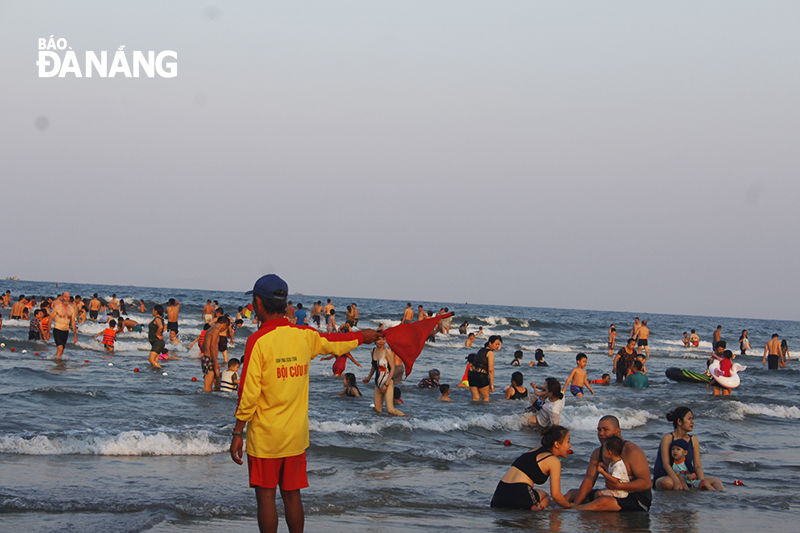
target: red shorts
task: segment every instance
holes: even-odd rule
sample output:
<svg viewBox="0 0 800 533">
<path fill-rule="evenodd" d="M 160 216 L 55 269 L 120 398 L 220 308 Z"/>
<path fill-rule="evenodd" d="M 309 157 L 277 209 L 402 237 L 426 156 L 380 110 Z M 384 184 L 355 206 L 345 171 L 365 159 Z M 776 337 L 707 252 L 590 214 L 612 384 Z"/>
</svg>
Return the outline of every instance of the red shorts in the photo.
<svg viewBox="0 0 800 533">
<path fill-rule="evenodd" d="M 299 455 L 283 458 L 260 458 L 247 455 L 250 487 L 258 487 L 274 489 L 279 486 L 284 490 L 296 490 L 308 487 L 306 452 Z"/>
</svg>

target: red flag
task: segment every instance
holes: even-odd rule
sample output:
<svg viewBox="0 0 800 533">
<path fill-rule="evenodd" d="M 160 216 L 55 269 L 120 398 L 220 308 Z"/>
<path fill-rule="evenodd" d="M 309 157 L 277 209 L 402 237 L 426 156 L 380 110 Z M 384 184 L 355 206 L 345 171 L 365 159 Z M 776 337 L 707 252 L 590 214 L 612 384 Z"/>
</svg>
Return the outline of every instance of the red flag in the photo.
<svg viewBox="0 0 800 533">
<path fill-rule="evenodd" d="M 383 330 L 387 343 L 392 351 L 400 357 L 404 364 L 406 377 L 410 374 L 413 368 L 413 364 L 420 354 L 428 337 L 433 330 L 442 319 L 453 316 L 453 313 L 449 313 L 415 322 L 402 324 Z"/>
</svg>

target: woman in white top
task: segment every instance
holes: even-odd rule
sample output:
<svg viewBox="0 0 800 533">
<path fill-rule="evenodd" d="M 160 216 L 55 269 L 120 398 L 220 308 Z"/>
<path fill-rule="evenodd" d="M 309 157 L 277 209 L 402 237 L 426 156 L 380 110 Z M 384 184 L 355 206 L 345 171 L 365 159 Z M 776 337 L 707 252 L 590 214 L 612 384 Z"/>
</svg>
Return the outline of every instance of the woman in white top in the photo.
<svg viewBox="0 0 800 533">
<path fill-rule="evenodd" d="M 537 386 L 533 383 L 534 392 L 540 399 L 534 402 L 530 407 L 526 408 L 525 413 L 529 414 L 527 422 L 532 425 L 537 425 L 543 427 L 560 424 L 560 415 L 564 407 L 565 402 L 560 383 L 556 378 L 547 378 L 545 381 L 545 387 L 543 388 Z M 540 389 L 543 393 L 535 393 Z"/>
</svg>

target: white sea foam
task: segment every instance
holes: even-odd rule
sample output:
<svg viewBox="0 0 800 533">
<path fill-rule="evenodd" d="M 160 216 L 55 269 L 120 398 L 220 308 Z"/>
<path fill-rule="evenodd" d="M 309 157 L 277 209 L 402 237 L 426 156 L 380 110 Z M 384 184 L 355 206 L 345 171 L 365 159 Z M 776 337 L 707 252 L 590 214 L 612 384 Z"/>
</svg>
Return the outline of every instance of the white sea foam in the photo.
<svg viewBox="0 0 800 533">
<path fill-rule="evenodd" d="M 309 420 L 309 426 L 311 431 L 323 433 L 370 434 L 380 434 L 382 430 L 392 427 L 413 431 L 418 430 L 424 430 L 442 433 L 478 428 L 490 430 L 518 431 L 523 426 L 523 418 L 518 414 L 501 416 L 485 414 L 465 417 L 439 417 L 431 419 L 405 418 L 384 418 L 374 422 L 327 421 Z"/>
<path fill-rule="evenodd" d="M 116 456 L 136 456 L 209 455 L 225 451 L 230 443 L 224 439 L 213 439 L 208 431 L 200 430 L 181 435 L 163 433 L 147 434 L 140 431 L 127 431 L 114 436 L 99 436 L 91 435 L 60 437 L 51 437 L 39 435 L 29 439 L 17 436 L 0 436 L 0 453 L 28 455 L 93 455 Z"/>
<path fill-rule="evenodd" d="M 747 404 L 736 401 L 733 401 L 726 404 L 724 409 L 717 413 L 717 417 L 725 419 L 743 420 L 749 415 L 758 415 L 776 418 L 793 419 L 800 419 L 800 409 L 796 406 L 786 406 L 773 404 L 769 405 L 761 404 Z"/>
<path fill-rule="evenodd" d="M 470 448 L 461 447 L 457 450 L 448 452 L 439 450 L 422 450 L 413 452 L 415 455 L 428 458 L 453 462 L 458 461 L 464 461 L 476 455 L 476 451 Z"/>
<path fill-rule="evenodd" d="M 507 318 L 498 316 L 489 316 L 482 319 L 485 322 L 492 325 L 509 325 Z"/>
<path fill-rule="evenodd" d="M 598 422 L 601 417 L 610 414 L 616 416 L 619 420 L 621 429 L 629 429 L 645 425 L 649 419 L 650 420 L 659 418 L 658 415 L 652 414 L 644 410 L 629 408 L 605 408 L 601 409 L 592 404 L 571 405 L 567 404 L 563 409 L 560 423 L 571 430 L 582 431 L 596 431 Z"/>
<path fill-rule="evenodd" d="M 566 345 L 552 344 L 546 345 L 539 345 L 535 346 L 529 345 L 522 345 L 521 348 L 526 351 L 534 352 L 537 348 L 541 348 L 546 354 L 550 352 L 561 353 L 576 353 L 582 351 L 582 349 L 580 349 Z"/>
</svg>

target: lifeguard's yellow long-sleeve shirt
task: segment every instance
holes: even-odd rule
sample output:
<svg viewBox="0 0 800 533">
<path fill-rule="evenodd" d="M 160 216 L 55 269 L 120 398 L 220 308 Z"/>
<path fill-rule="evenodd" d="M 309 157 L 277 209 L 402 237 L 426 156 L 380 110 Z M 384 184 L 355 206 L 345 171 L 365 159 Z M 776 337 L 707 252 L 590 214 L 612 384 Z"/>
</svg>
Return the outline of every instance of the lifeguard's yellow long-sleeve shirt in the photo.
<svg viewBox="0 0 800 533">
<path fill-rule="evenodd" d="M 236 418 L 247 422 L 246 454 L 262 458 L 277 458 L 301 455 L 309 445 L 308 397 L 310 361 L 318 355 L 343 355 L 364 342 L 361 332 L 322 334 L 312 327 L 293 325 L 286 318 L 267 321 L 249 337 L 246 345 Z"/>
</svg>

